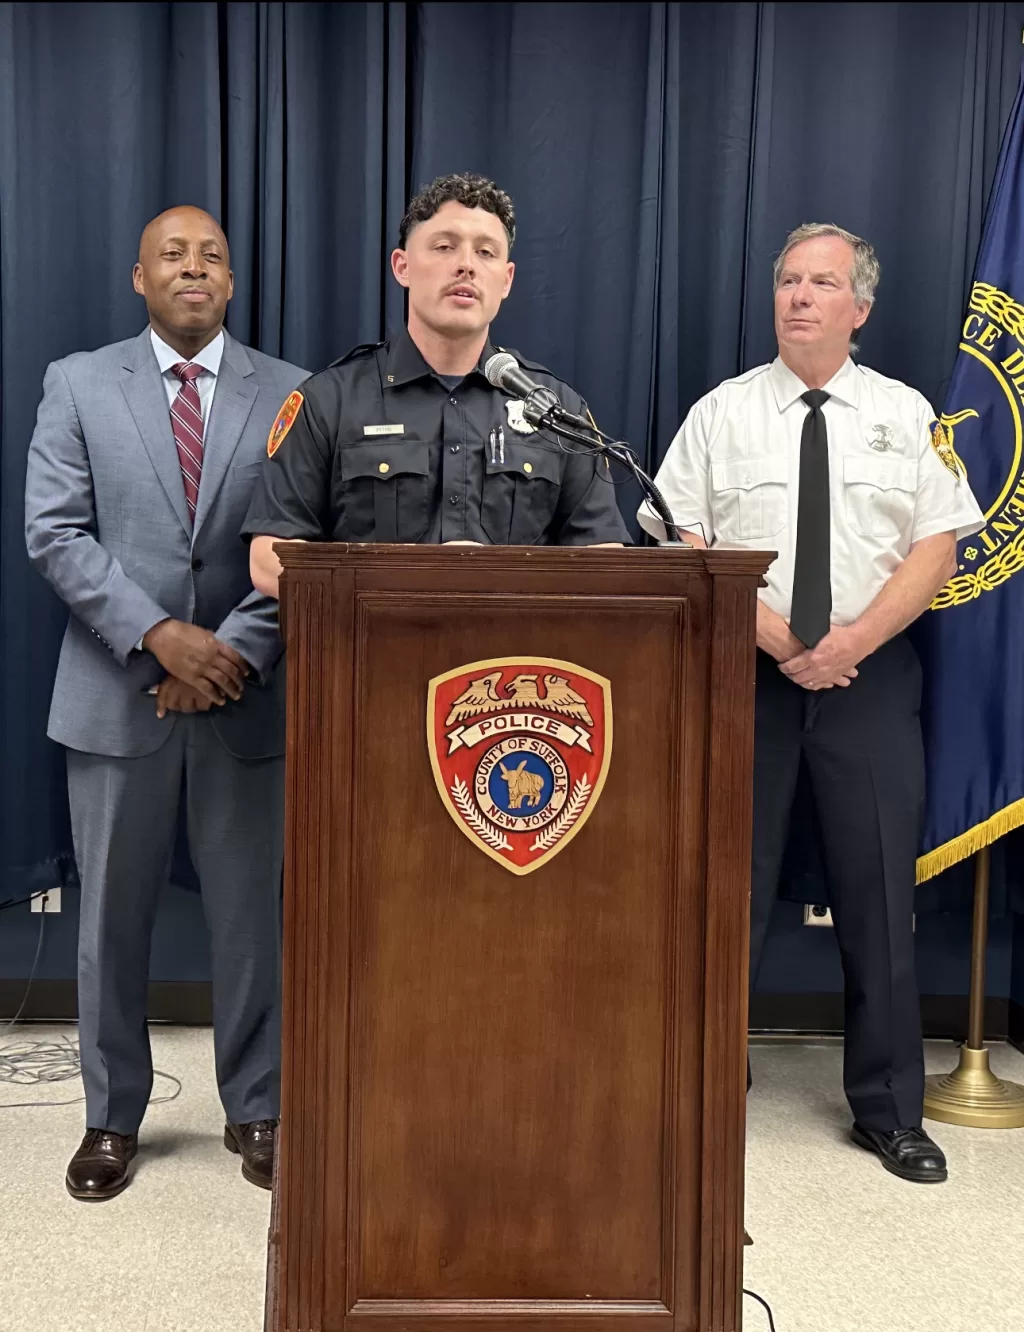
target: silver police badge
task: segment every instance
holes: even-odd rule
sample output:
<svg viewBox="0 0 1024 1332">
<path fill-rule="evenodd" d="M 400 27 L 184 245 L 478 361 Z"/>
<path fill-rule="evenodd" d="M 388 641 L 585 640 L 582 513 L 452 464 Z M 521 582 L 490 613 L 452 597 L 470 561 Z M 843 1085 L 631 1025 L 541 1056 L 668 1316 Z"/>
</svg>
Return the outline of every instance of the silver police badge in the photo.
<svg viewBox="0 0 1024 1332">
<path fill-rule="evenodd" d="M 869 447 L 878 452 L 888 452 L 894 449 L 893 433 L 890 426 L 883 424 L 876 424 L 871 427 L 875 435 L 868 440 Z"/>
<path fill-rule="evenodd" d="M 505 408 L 510 428 L 515 432 L 524 435 L 536 432 L 536 427 L 526 420 L 524 414 L 524 401 L 519 399 L 508 399 L 505 404 Z"/>
</svg>

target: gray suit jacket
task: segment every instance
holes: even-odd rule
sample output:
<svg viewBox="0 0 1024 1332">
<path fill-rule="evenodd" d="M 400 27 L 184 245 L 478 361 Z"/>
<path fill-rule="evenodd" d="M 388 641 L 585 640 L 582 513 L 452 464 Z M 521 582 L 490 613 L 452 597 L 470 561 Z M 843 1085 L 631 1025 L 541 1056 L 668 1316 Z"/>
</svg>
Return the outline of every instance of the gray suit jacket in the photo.
<svg viewBox="0 0 1024 1332">
<path fill-rule="evenodd" d="M 194 531 L 189 520 L 166 396 L 148 329 L 136 338 L 50 363 L 29 452 L 26 485 L 26 535 L 29 558 L 72 612 L 60 655 L 48 726 L 49 737 L 75 750 L 118 757 L 136 757 L 155 752 L 168 738 L 177 714 L 158 721 L 149 688 L 165 675 L 155 657 L 134 647 L 153 624 L 169 616 L 207 627 L 246 658 L 260 678 L 247 683 L 242 699 L 211 710 L 210 721 L 228 751 L 243 759 L 281 755 L 284 744 L 284 668 L 275 601 L 255 592 L 250 581 L 248 547 L 239 534 L 275 417 L 288 394 L 307 377 L 307 372 L 248 348 L 227 336 L 205 435 L 203 470 Z"/>
</svg>

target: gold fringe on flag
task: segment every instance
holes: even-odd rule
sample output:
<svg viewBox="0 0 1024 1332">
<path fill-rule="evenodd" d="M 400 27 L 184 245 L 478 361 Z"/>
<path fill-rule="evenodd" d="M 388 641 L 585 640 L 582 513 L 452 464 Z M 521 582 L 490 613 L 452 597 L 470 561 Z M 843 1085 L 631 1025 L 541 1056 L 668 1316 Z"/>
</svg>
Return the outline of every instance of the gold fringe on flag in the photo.
<svg viewBox="0 0 1024 1332">
<path fill-rule="evenodd" d="M 916 863 L 916 883 L 920 884 L 988 846 L 1007 833 L 1024 824 L 1024 798 L 993 814 L 989 818 L 919 858 Z"/>
</svg>

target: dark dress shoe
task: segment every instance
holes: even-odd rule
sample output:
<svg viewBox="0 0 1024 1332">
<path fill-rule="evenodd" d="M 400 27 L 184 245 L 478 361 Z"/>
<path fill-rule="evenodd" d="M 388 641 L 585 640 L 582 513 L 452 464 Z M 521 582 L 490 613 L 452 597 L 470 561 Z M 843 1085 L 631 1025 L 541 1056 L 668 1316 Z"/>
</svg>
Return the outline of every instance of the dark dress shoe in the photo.
<svg viewBox="0 0 1024 1332">
<path fill-rule="evenodd" d="M 921 1183 L 945 1182 L 948 1176 L 946 1158 L 941 1150 L 921 1128 L 900 1129 L 892 1131 L 876 1131 L 865 1129 L 855 1123 L 851 1132 L 853 1142 L 878 1156 L 885 1169 L 904 1180 Z"/>
<path fill-rule="evenodd" d="M 137 1151 L 137 1134 L 123 1135 L 99 1129 L 88 1129 L 80 1146 L 70 1161 L 66 1175 L 66 1186 L 71 1196 L 80 1200 L 100 1201 L 109 1199 L 120 1193 L 129 1183 L 129 1165 Z"/>
<path fill-rule="evenodd" d="M 274 1119 L 241 1124 L 225 1124 L 224 1145 L 231 1151 L 242 1156 L 242 1173 L 245 1179 L 258 1186 L 267 1189 L 271 1189 L 276 1135 L 279 1121 Z"/>
</svg>

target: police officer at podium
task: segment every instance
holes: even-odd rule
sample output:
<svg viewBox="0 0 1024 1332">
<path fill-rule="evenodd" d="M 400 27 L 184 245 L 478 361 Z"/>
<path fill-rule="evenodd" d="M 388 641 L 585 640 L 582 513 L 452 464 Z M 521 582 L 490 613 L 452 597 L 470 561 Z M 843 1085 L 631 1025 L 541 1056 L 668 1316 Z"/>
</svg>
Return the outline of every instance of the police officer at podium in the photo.
<svg viewBox="0 0 1024 1332">
<path fill-rule="evenodd" d="M 363 542 L 592 545 L 629 542 L 606 461 L 593 453 L 561 447 L 558 438 L 524 419 L 523 403 L 488 383 L 483 368 L 494 351 L 488 329 L 511 287 L 515 268 L 509 257 L 515 236 L 515 214 L 511 198 L 481 175 L 452 175 L 436 179 L 413 199 L 401 223 L 399 245 L 390 258 L 395 279 L 408 291 L 408 327 L 387 342 L 359 347 L 303 384 L 284 403 L 269 437 L 267 457 L 242 532 L 251 539 L 250 567 L 255 587 L 276 596 L 281 566 L 272 545 L 282 539 Z M 515 354 L 533 381 L 554 391 L 567 410 L 582 415 L 587 409 L 577 393 L 542 367 Z"/>
<path fill-rule="evenodd" d="M 751 902 L 751 979 L 755 980 L 778 887 L 799 769 L 806 764 L 821 831 L 828 889 L 845 978 L 845 1091 L 854 1116 L 852 1139 L 902 1180 L 937 1183 L 948 1176 L 944 1154 L 921 1128 L 924 1072 L 913 936 L 915 872 L 924 796 L 920 664 L 905 632 L 956 569 L 956 541 L 981 527 L 981 514 L 943 425 L 918 391 L 852 361 L 851 340 L 870 312 L 880 271 L 870 244 L 834 225 L 810 224 L 791 233 L 775 266 L 775 322 L 779 351 L 776 360 L 723 383 L 695 404 L 672 443 L 656 479 L 676 520 L 699 546 L 777 551 L 757 606 L 754 814 Z M 642 510 L 641 525 L 660 535 L 659 520 Z"/>
</svg>

